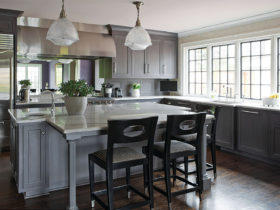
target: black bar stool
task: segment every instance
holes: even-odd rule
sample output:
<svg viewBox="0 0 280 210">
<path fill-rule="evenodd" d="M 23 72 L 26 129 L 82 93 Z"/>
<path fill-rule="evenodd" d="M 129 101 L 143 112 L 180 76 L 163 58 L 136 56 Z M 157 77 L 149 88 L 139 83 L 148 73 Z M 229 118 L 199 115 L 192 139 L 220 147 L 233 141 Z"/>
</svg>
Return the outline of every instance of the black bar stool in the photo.
<svg viewBox="0 0 280 210">
<path fill-rule="evenodd" d="M 164 142 L 154 142 L 154 148 L 153 153 L 155 156 L 164 160 L 164 168 L 165 176 L 157 178 L 153 180 L 154 182 L 159 181 L 165 179 L 166 189 L 165 191 L 154 185 L 154 189 L 155 189 L 167 197 L 168 203 L 168 207 L 171 208 L 171 196 L 176 196 L 190 192 L 197 191 L 201 199 L 202 187 L 202 178 L 201 155 L 201 147 L 204 122 L 205 124 L 206 113 L 198 113 L 200 114 L 182 115 L 168 115 L 167 120 L 166 137 Z M 188 157 L 194 155 L 197 169 L 197 183 L 193 183 L 188 180 L 188 173 L 185 173 L 185 178 L 180 177 L 173 173 L 172 177 L 170 174 L 170 163 L 174 161 L 178 158 L 184 157 L 185 167 L 189 166 L 188 165 Z M 171 177 L 174 179 L 178 179 L 183 182 L 192 186 L 192 188 L 185 189 L 174 192 L 171 193 L 170 179 Z M 197 135 L 197 140 L 194 145 L 189 144 L 179 141 L 172 139 L 172 136 L 181 135 L 185 135 L 194 134 L 195 132 Z M 147 148 L 143 148 L 144 153 Z"/>
<path fill-rule="evenodd" d="M 217 177 L 216 160 L 216 137 L 217 127 L 217 123 L 219 119 L 220 112 L 222 107 L 216 105 L 214 113 L 215 118 L 213 119 L 211 125 L 212 123 L 211 132 L 209 136 L 207 133 L 207 143 L 209 147 L 210 145 L 211 152 L 212 164 L 208 163 L 206 164 L 207 166 L 207 171 L 213 170 L 214 175 L 215 179 Z M 197 135 L 195 132 L 194 134 L 184 135 L 177 135 L 172 137 L 172 139 L 175 139 L 179 141 L 185 142 L 189 144 L 194 145 L 197 139 Z M 178 162 L 174 161 L 172 164 L 173 172 L 177 173 L 176 172 L 175 168 L 182 173 L 186 173 L 184 172 L 186 171 L 176 167 L 178 164 L 182 164 L 184 162 Z M 190 174 L 191 174 L 196 172 L 194 171 L 190 172 L 187 173 Z M 189 162 L 192 162 L 194 160 L 189 160 Z M 176 180 L 174 180 L 173 185 L 175 181 Z"/>
<path fill-rule="evenodd" d="M 147 117 L 149 118 L 122 120 L 108 120 L 108 136 L 107 149 L 105 150 L 98 151 L 89 155 L 89 176 L 90 182 L 91 206 L 95 207 L 95 199 L 103 208 L 111 210 L 114 209 L 113 200 L 113 191 L 126 188 L 128 192 L 128 198 L 130 198 L 130 191 L 133 191 L 144 199 L 143 201 L 127 205 L 117 209 L 128 209 L 137 208 L 149 204 L 151 209 L 153 209 L 154 202 L 153 204 L 152 170 L 153 166 L 152 151 L 156 126 L 158 117 Z M 148 174 L 148 182 L 149 196 L 148 196 L 134 188 L 130 183 L 130 167 L 136 166 L 141 164 L 145 170 L 148 169 L 146 173 Z M 94 164 L 98 165 L 106 171 L 106 182 L 107 190 L 94 191 Z M 120 147 L 114 148 L 114 144 L 119 144 L 137 142 L 141 141 L 147 141 L 147 155 L 144 154 L 128 147 Z M 113 187 L 113 170 L 126 168 L 126 185 L 115 187 Z M 108 205 L 105 204 L 97 195 L 107 193 Z"/>
</svg>

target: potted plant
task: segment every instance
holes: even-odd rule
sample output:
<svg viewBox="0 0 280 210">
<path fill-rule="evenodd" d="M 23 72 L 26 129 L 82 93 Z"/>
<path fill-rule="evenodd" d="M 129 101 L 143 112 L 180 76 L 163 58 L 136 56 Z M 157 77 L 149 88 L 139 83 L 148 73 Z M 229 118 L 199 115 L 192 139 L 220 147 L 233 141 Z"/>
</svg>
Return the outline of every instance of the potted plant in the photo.
<svg viewBox="0 0 280 210">
<path fill-rule="evenodd" d="M 65 96 L 64 98 L 66 109 L 69 115 L 80 115 L 84 114 L 85 111 L 87 106 L 87 95 L 92 94 L 94 88 L 88 85 L 87 85 L 86 81 L 82 80 L 70 80 L 70 81 L 62 83 L 61 84 L 59 88 L 60 92 Z"/>
<path fill-rule="evenodd" d="M 136 98 L 140 97 L 140 92 L 141 84 L 137 83 L 133 83 L 132 86 L 132 94 L 131 92 L 132 97 L 138 97 Z"/>
<path fill-rule="evenodd" d="M 30 88 L 31 84 L 30 80 L 26 79 L 28 80 L 20 80 L 19 83 L 21 85 L 20 96 L 21 100 L 28 103 L 30 100 Z"/>
<path fill-rule="evenodd" d="M 29 89 L 31 85 L 31 84 L 30 80 L 26 79 L 28 80 L 20 80 L 19 83 L 21 86 L 21 88 L 25 88 Z"/>
</svg>

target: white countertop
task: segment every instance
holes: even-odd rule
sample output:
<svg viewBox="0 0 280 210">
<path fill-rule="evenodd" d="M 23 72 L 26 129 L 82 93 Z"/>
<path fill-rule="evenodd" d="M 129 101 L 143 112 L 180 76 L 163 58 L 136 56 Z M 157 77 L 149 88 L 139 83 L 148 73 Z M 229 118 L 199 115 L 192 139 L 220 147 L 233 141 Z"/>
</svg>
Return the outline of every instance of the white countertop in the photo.
<svg viewBox="0 0 280 210">
<path fill-rule="evenodd" d="M 54 118 L 50 117 L 50 109 L 48 108 L 15 109 L 9 110 L 9 112 L 14 120 L 18 123 L 28 123 L 41 122 L 45 121 L 47 122 L 61 132 L 65 134 L 80 132 L 93 131 L 98 130 L 102 130 L 107 128 L 107 119 L 125 119 L 149 116 L 159 116 L 159 123 L 162 123 L 166 121 L 166 116 L 169 114 L 181 114 L 192 113 L 188 111 L 187 112 L 185 107 L 181 107 L 161 104 L 149 102 L 142 102 L 140 103 L 119 104 L 101 105 L 89 105 L 84 115 L 69 116 L 66 111 L 65 107 L 56 107 L 56 115 Z M 45 114 L 42 116 L 33 116 L 39 113 Z"/>
</svg>

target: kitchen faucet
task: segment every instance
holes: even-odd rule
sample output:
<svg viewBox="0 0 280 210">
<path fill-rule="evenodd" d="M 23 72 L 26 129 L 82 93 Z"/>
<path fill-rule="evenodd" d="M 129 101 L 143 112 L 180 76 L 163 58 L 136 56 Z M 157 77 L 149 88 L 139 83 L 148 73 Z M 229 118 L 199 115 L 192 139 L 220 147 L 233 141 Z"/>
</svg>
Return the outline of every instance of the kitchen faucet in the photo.
<svg viewBox="0 0 280 210">
<path fill-rule="evenodd" d="M 46 90 L 41 93 L 42 95 L 45 94 L 51 94 L 52 101 L 51 112 L 51 117 L 55 117 L 55 101 L 54 92 L 47 90 Z"/>
<path fill-rule="evenodd" d="M 223 88 L 227 88 L 226 98 L 228 98 L 228 93 L 230 89 L 230 98 L 232 98 L 232 86 L 230 85 L 223 85 Z"/>
</svg>

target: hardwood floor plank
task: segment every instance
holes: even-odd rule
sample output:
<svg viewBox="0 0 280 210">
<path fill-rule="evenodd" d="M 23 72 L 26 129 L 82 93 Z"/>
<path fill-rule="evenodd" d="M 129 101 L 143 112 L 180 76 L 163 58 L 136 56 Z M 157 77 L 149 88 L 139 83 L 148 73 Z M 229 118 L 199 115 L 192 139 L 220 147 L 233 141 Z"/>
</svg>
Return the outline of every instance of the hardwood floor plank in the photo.
<svg viewBox="0 0 280 210">
<path fill-rule="evenodd" d="M 212 171 L 208 172 L 212 179 L 212 187 L 211 191 L 203 193 L 201 203 L 196 193 L 190 193 L 186 195 L 182 195 L 172 199 L 172 210 L 196 209 L 213 210 L 238 210 L 242 209 L 247 210 L 280 210 L 280 168 L 274 167 L 260 162 L 235 155 L 222 151 L 217 151 L 217 157 L 218 177 L 214 181 Z M 60 209 L 64 209 L 68 204 L 68 189 L 60 190 L 41 197 L 24 200 L 23 195 L 17 193 L 17 189 L 13 180 L 10 165 L 8 152 L 0 153 L 0 209 L 49 209 L 53 210 Z M 82 186 L 77 188 L 77 202 L 80 209 L 91 209 L 90 205 L 89 186 Z M 130 200 L 127 199 L 126 189 L 115 194 L 115 207 L 121 206 L 128 203 L 141 200 L 141 198 L 133 192 Z M 163 210 L 167 209 L 167 202 L 165 197 L 154 190 L 155 200 L 155 209 Z M 139 175 L 132 177 L 131 182 L 137 188 L 143 190 L 143 177 Z M 182 182 L 177 181 L 176 186 L 174 190 L 185 187 Z M 125 183 L 125 179 L 118 179 L 113 183 L 116 185 Z M 103 183 L 98 183 L 96 186 L 97 189 L 102 189 L 106 185 Z M 156 184 L 164 190 L 164 182 L 160 182 Z M 194 175 L 190 175 L 190 180 L 195 181 Z M 102 209 L 97 203 L 95 210 Z M 138 210 L 145 210 L 150 208 L 147 206 Z M 192 163 L 189 170 L 193 169 L 194 165 Z M 106 202 L 106 195 L 101 198 Z M 154 175 L 162 175 L 160 171 Z"/>
</svg>

